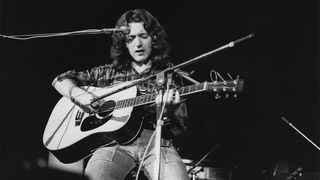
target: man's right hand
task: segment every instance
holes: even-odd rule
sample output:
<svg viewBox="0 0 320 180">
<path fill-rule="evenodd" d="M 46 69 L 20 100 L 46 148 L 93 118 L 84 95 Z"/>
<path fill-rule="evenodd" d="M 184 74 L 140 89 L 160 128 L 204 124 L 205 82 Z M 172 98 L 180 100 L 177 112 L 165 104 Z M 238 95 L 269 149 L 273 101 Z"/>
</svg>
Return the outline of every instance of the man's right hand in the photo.
<svg viewBox="0 0 320 180">
<path fill-rule="evenodd" d="M 74 86 L 70 91 L 70 97 L 71 101 L 77 105 L 85 111 L 85 112 L 90 113 L 96 112 L 95 105 L 97 103 L 92 103 L 92 102 L 95 98 L 94 94 L 86 92 L 86 91 L 78 87 Z"/>
<path fill-rule="evenodd" d="M 88 113 L 92 113 L 98 111 L 94 108 L 99 106 L 96 104 L 98 103 L 93 103 L 92 105 L 92 102 L 95 97 L 95 95 L 91 93 L 88 93 L 86 90 L 79 87 L 73 81 L 69 79 L 65 79 L 61 81 L 60 81 L 56 78 L 55 78 L 52 84 L 55 89 L 62 95 L 65 97 L 69 98 L 73 102 L 80 107 L 86 112 Z"/>
</svg>

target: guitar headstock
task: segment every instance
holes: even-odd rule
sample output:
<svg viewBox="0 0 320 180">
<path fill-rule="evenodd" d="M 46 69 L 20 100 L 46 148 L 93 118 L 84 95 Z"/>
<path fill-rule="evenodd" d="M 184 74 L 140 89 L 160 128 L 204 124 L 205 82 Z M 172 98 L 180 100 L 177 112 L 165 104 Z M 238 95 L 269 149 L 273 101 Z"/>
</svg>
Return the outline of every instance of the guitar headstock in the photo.
<svg viewBox="0 0 320 180">
<path fill-rule="evenodd" d="M 243 92 L 244 80 L 238 79 L 237 80 L 233 80 L 217 81 L 209 82 L 207 83 L 208 87 L 208 91 L 217 92 Z"/>
<path fill-rule="evenodd" d="M 212 69 L 210 72 L 210 75 L 212 82 L 209 82 L 208 85 L 207 90 L 213 92 L 217 92 L 215 96 L 215 99 L 221 98 L 220 97 L 219 93 L 224 93 L 226 98 L 228 99 L 230 91 L 234 95 L 232 96 L 237 97 L 237 92 L 243 92 L 244 80 L 239 78 L 239 76 L 238 76 L 234 79 L 228 72 L 227 74 L 230 79 L 231 80 L 226 80 L 216 71 Z"/>
<path fill-rule="evenodd" d="M 207 85 L 207 90 L 210 92 L 214 92 L 215 94 L 214 98 L 216 99 L 220 99 L 221 97 L 221 95 L 219 94 L 223 93 L 225 97 L 226 98 L 227 98 L 231 95 L 228 94 L 232 93 L 233 97 L 236 98 L 237 98 L 237 93 L 243 91 L 244 81 L 245 80 L 239 79 L 235 79 L 237 80 L 218 81 L 208 82 Z"/>
</svg>

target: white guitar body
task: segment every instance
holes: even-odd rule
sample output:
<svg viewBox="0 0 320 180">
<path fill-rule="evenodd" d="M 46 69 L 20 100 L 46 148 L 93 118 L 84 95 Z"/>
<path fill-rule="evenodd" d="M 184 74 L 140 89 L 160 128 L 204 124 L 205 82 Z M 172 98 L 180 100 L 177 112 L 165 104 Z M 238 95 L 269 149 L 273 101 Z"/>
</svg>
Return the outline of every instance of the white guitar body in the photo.
<svg viewBox="0 0 320 180">
<path fill-rule="evenodd" d="M 132 142 L 138 135 L 142 126 L 142 121 L 139 117 L 139 110 L 138 106 L 154 102 L 156 97 L 156 93 L 136 97 L 138 92 L 136 86 L 133 86 L 124 90 L 120 89 L 134 82 L 126 82 L 118 85 L 106 88 L 84 87 L 89 93 L 93 93 L 98 97 L 108 96 L 102 99 L 105 101 L 99 108 L 99 113 L 90 114 L 85 112 L 79 107 L 73 103 L 67 98 L 61 98 L 53 110 L 46 126 L 43 137 L 43 142 L 46 148 L 52 152 L 61 162 L 66 163 L 74 162 L 90 155 L 96 149 L 114 142 L 121 144 L 126 144 Z M 234 81 L 212 82 L 210 83 L 206 82 L 183 87 L 179 88 L 180 95 L 186 95 L 198 92 L 206 91 L 221 92 L 233 92 L 242 91 L 243 85 L 243 81 L 239 80 L 232 80 Z"/>
<path fill-rule="evenodd" d="M 130 135 L 134 137 L 114 137 L 111 133 L 118 131 L 126 125 L 130 118 L 133 110 L 133 107 L 122 108 L 113 110 L 106 115 L 102 113 L 102 117 L 99 115 L 89 114 L 85 112 L 79 107 L 73 103 L 66 97 L 62 97 L 54 108 L 47 123 L 43 137 L 43 142 L 47 149 L 51 151 L 56 155 L 56 152 L 64 151 L 73 146 L 78 146 L 77 143 L 88 143 L 85 141 L 99 140 L 91 149 L 95 149 L 106 144 L 117 140 L 124 144 L 129 142 L 134 139 L 138 132 L 132 134 Z M 137 96 L 137 88 L 134 86 L 124 90 L 111 95 L 102 99 L 108 103 L 106 104 L 114 105 L 117 101 Z M 83 87 L 88 89 L 87 91 L 92 93 L 99 97 L 103 95 L 114 91 L 128 84 L 129 83 L 122 83 L 119 85 L 107 88 Z M 63 160 L 63 156 L 58 160 L 69 162 L 69 160 Z M 142 123 L 138 123 L 138 131 L 141 127 Z M 74 161 L 72 157 L 70 161 Z M 94 142 L 89 142 L 94 144 Z M 79 148 L 76 152 L 80 150 Z"/>
</svg>

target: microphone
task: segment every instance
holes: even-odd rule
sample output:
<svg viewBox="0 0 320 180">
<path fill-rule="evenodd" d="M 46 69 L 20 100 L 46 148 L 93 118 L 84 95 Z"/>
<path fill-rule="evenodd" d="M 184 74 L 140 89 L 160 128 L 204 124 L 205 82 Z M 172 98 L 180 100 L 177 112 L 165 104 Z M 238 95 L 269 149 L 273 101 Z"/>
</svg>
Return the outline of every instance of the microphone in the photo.
<svg viewBox="0 0 320 180">
<path fill-rule="evenodd" d="M 113 33 L 120 32 L 125 34 L 129 34 L 130 32 L 130 27 L 122 26 L 119 28 L 107 28 L 101 29 L 101 32 L 109 34 L 109 33 Z"/>
</svg>

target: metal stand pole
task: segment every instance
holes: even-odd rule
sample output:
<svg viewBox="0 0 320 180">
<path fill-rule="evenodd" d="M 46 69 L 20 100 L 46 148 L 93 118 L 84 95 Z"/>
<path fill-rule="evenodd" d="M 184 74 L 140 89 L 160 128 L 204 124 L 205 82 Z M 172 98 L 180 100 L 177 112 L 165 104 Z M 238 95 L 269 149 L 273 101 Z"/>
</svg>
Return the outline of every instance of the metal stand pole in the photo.
<svg viewBox="0 0 320 180">
<path fill-rule="evenodd" d="M 217 144 L 209 150 L 210 151 L 206 153 L 193 167 L 188 170 L 188 173 L 192 172 L 203 160 L 206 160 L 204 159 L 208 156 L 215 150 L 219 147 L 219 144 Z"/>
<path fill-rule="evenodd" d="M 155 155 L 156 157 L 154 167 L 154 180 L 156 180 L 160 179 L 160 175 L 161 157 L 161 137 L 162 131 L 163 119 L 162 121 L 163 114 L 167 100 L 165 99 L 164 98 L 158 106 L 157 104 L 157 123 L 155 131 L 156 131 L 155 144 Z M 157 76 L 157 85 L 162 88 L 165 81 L 165 77 L 164 73 L 159 73 Z M 172 75 L 171 73 L 167 73 L 166 88 L 166 92 L 168 93 L 170 85 L 172 81 Z M 168 94 L 166 97 L 168 98 Z"/>
<path fill-rule="evenodd" d="M 306 136 L 301 132 L 290 122 L 285 118 L 283 117 L 280 118 L 284 121 L 296 131 L 302 136 L 315 147 L 320 151 L 319 145 L 318 147 L 314 142 L 313 142 Z"/>
<path fill-rule="evenodd" d="M 157 126 L 155 132 L 156 130 L 155 145 L 155 153 L 156 157 L 154 167 L 154 180 L 156 180 L 160 179 L 160 175 L 161 157 L 161 140 L 162 126 L 163 122 L 162 119 L 159 118 L 157 121 Z M 161 106 L 157 106 L 158 110 L 161 110 Z"/>
</svg>

